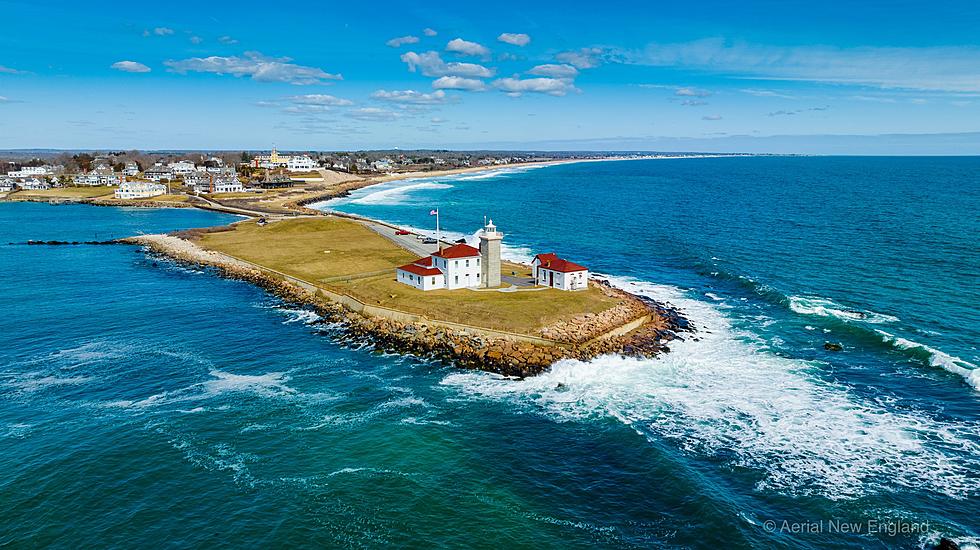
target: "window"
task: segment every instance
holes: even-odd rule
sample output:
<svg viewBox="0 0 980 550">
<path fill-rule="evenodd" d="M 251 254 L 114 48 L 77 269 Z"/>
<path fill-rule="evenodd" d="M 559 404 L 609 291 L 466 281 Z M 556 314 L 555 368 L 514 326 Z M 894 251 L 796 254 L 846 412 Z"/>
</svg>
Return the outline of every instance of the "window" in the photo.
<svg viewBox="0 0 980 550">
<path fill-rule="evenodd" d="M 436 281 L 435 277 L 432 277 L 432 281 L 431 281 L 434 286 L 436 282 Z"/>
<path fill-rule="evenodd" d="M 465 259 L 465 267 L 469 267 L 470 262 L 469 262 L 468 258 L 466 261 Z"/>
<path fill-rule="evenodd" d="M 480 258 L 477 258 L 476 261 L 476 265 L 479 266 L 480 264 Z"/>
<path fill-rule="evenodd" d="M 459 281 L 459 277 L 457 274 L 455 277 L 455 282 L 457 285 Z"/>
<path fill-rule="evenodd" d="M 480 273 L 477 273 L 476 276 L 477 279 L 481 278 L 480 277 Z"/>
</svg>

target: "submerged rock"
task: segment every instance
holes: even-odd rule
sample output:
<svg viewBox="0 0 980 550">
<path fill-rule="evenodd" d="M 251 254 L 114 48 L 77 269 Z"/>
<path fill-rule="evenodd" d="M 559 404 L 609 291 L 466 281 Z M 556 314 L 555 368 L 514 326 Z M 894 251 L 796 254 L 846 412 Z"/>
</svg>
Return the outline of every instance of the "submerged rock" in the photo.
<svg viewBox="0 0 980 550">
<path fill-rule="evenodd" d="M 834 351 L 836 352 L 843 351 L 843 345 L 839 343 L 831 342 L 825 342 L 824 349 L 828 351 Z"/>
</svg>

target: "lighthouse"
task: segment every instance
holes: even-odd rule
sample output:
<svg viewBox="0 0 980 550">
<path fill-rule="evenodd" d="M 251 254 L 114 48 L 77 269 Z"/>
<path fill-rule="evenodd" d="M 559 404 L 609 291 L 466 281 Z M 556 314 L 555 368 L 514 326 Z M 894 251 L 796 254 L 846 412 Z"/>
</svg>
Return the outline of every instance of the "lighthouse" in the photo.
<svg viewBox="0 0 980 550">
<path fill-rule="evenodd" d="M 499 287 L 501 283 L 501 260 L 500 251 L 503 234 L 498 232 L 491 219 L 487 222 L 480 235 L 480 243 L 479 247 L 481 258 L 481 286 L 485 288 Z"/>
</svg>

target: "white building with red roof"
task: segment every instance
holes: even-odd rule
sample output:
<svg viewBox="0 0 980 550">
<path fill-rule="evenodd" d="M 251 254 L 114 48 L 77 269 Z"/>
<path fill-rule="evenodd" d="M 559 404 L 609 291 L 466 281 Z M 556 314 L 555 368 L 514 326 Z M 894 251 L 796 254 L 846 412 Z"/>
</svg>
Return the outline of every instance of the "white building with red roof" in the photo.
<svg viewBox="0 0 980 550">
<path fill-rule="evenodd" d="M 481 286 L 481 254 L 479 250 L 466 244 L 456 244 L 415 261 L 415 262 L 398 267 L 396 271 L 396 280 L 424 291 L 439 289 L 446 289 L 473 288 Z"/>
<path fill-rule="evenodd" d="M 565 290 L 584 290 L 588 288 L 589 273 L 588 268 L 561 258 L 553 253 L 537 254 L 532 262 L 535 284 Z"/>
</svg>

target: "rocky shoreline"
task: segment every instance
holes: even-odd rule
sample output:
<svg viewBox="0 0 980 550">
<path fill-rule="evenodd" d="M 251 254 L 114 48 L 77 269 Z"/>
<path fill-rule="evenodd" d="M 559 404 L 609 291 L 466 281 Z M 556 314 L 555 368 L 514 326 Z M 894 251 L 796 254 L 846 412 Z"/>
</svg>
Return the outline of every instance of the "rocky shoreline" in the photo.
<svg viewBox="0 0 980 550">
<path fill-rule="evenodd" d="M 669 351 L 668 343 L 694 330 L 676 310 L 633 295 L 602 282 L 604 291 L 623 296 L 626 307 L 616 314 L 612 322 L 629 317 L 633 320 L 648 318 L 641 326 L 624 334 L 588 339 L 581 337 L 552 345 L 541 345 L 527 341 L 493 336 L 422 321 L 409 323 L 368 316 L 331 300 L 319 291 L 311 292 L 281 278 L 219 253 L 205 250 L 191 242 L 172 235 L 146 235 L 124 239 L 119 242 L 141 245 L 151 252 L 182 263 L 212 267 L 225 277 L 246 281 L 263 288 L 288 302 L 313 309 L 324 323 L 337 323 L 348 336 L 368 342 L 385 351 L 410 354 L 449 362 L 463 368 L 482 370 L 515 377 L 533 376 L 545 371 L 555 362 L 562 359 L 588 360 L 604 354 L 618 354 L 635 357 L 649 357 Z M 582 327 L 595 318 L 583 316 L 566 323 L 571 327 Z"/>
</svg>

